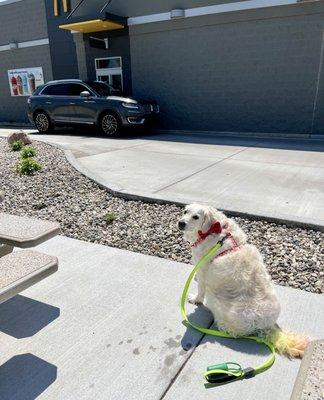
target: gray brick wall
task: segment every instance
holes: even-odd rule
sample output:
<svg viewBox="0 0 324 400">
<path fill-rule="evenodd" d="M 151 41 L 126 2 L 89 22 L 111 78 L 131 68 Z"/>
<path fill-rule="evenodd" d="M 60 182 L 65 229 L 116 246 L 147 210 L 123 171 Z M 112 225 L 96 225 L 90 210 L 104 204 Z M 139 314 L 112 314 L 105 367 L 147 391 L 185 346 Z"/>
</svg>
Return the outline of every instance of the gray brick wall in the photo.
<svg viewBox="0 0 324 400">
<path fill-rule="evenodd" d="M 11 69 L 34 67 L 43 67 L 43 71 L 45 80 L 52 80 L 52 71 L 49 47 L 48 45 L 43 45 L 12 50 L 0 51 L 0 122 L 27 122 L 26 107 L 27 97 L 11 97 L 7 71 Z M 0 46 L 13 41 L 20 42 L 48 38 L 45 8 L 45 4 L 43 0 L 24 0 L 22 1 L 0 6 Z"/>
<path fill-rule="evenodd" d="M 52 79 L 52 71 L 50 58 L 49 45 L 44 45 L 42 46 L 38 46 L 14 50 L 2 51 L 0 55 L 0 122 L 27 122 L 26 107 L 27 101 L 27 97 L 12 97 L 10 94 L 10 90 L 7 71 L 10 69 L 34 67 L 43 67 L 44 77 L 45 81 Z"/>
<path fill-rule="evenodd" d="M 324 26 L 324 2 L 315 6 L 309 3 L 302 6 L 290 7 L 278 7 L 274 10 L 263 10 L 234 13 L 152 24 L 131 28 L 131 50 L 133 91 L 136 96 L 157 98 L 161 106 L 163 126 L 167 128 L 192 130 L 309 133 L 312 129 L 315 93 L 318 80 L 319 64 Z M 319 134 L 324 128 L 318 122 L 323 116 L 323 91 L 321 88 L 317 107 L 318 115 L 314 124 Z"/>
<path fill-rule="evenodd" d="M 127 16 L 131 17 L 157 13 L 167 12 L 175 8 L 183 8 L 187 9 L 189 8 L 209 6 L 212 5 L 237 2 L 238 0 L 118 0 L 114 0 L 105 10 L 110 13 L 114 13 L 118 15 Z M 74 14 L 76 16 L 80 16 L 92 13 L 94 10 L 99 12 L 105 2 L 104 0 L 92 0 L 88 1 L 85 1 Z M 78 4 L 80 0 L 71 0 L 72 7 Z M 247 0 L 239 0 L 241 1 L 249 1 Z"/>
<path fill-rule="evenodd" d="M 0 5 L 0 45 L 6 44 L 13 41 L 19 42 L 45 38 L 47 38 L 47 27 L 44 0 L 24 0 L 22 1 L 4 5 Z"/>
</svg>

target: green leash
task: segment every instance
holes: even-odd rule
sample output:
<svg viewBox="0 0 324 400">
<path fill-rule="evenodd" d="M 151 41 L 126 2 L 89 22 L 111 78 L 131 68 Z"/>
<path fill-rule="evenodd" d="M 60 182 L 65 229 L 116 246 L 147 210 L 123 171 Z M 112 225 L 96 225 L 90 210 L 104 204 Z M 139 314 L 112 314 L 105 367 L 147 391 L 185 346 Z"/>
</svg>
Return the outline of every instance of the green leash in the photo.
<svg viewBox="0 0 324 400">
<path fill-rule="evenodd" d="M 255 341 L 258 343 L 266 345 L 270 349 L 271 354 L 265 362 L 254 368 L 249 367 L 244 369 L 236 362 L 228 362 L 209 366 L 204 374 L 204 376 L 208 383 L 218 386 L 239 380 L 247 379 L 266 371 L 275 363 L 275 349 L 273 344 L 262 338 L 254 336 L 244 336 L 239 339 L 246 339 Z M 186 323 L 188 325 L 200 332 L 209 335 L 232 339 L 238 339 L 234 337 L 223 331 L 206 328 L 198 326 L 189 321 L 187 315 L 185 307 L 188 291 L 195 274 L 211 259 L 222 246 L 222 242 L 218 242 L 196 265 L 190 274 L 185 284 L 181 299 L 181 312 Z"/>
</svg>

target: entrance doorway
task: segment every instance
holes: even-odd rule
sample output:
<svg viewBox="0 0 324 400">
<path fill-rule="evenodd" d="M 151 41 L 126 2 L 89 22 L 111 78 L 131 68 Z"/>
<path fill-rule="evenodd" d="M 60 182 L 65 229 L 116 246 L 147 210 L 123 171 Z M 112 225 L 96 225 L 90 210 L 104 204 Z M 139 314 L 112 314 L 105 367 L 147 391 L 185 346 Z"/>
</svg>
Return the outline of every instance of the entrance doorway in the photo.
<svg viewBox="0 0 324 400">
<path fill-rule="evenodd" d="M 122 93 L 123 91 L 123 84 L 122 61 L 122 57 L 110 57 L 108 58 L 99 58 L 95 59 L 96 77 L 98 81 L 106 82 L 108 84 L 114 89 L 114 91 Z"/>
</svg>

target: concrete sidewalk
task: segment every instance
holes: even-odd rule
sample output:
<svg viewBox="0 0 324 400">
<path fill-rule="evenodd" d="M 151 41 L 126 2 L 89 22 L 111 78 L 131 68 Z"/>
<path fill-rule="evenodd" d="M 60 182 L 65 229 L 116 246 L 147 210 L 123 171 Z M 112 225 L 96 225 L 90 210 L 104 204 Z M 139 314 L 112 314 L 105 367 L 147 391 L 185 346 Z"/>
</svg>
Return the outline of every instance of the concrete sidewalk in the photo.
<svg viewBox="0 0 324 400">
<path fill-rule="evenodd" d="M 259 216 L 317 226 L 324 230 L 324 141 L 305 139 L 268 139 L 237 137 L 223 137 L 200 134 L 194 135 L 164 134 L 131 136 L 115 139 L 95 137 L 88 135 L 80 136 L 71 134 L 71 130 L 62 130 L 53 135 L 35 135 L 35 139 L 59 145 L 68 151 L 69 158 L 78 169 L 93 179 L 114 191 L 137 198 L 145 198 L 182 203 L 199 202 L 207 203 L 228 211 Z M 0 135 L 7 136 L 12 130 L 0 129 Z"/>
<path fill-rule="evenodd" d="M 232 400 L 236 398 L 247 400 L 289 400 L 300 362 L 288 360 L 279 356 L 271 370 L 252 379 L 206 390 L 201 374 L 208 364 L 233 360 L 240 362 L 245 366 L 254 365 L 265 359 L 267 353 L 263 347 L 244 341 L 231 341 L 205 337 L 200 345 L 201 335 L 183 327 L 179 306 L 179 299 L 185 279 L 191 269 L 188 265 L 61 237 L 57 237 L 37 247 L 41 251 L 58 256 L 61 265 L 57 273 L 0 306 L 0 400 L 21 400 L 32 399 L 57 400 L 100 400 L 141 399 L 150 400 L 213 399 Z M 323 296 L 277 286 L 282 306 L 280 325 L 309 335 L 314 339 L 324 336 Z M 210 326 L 211 315 L 202 308 L 196 308 L 192 316 L 194 322 Z"/>
</svg>

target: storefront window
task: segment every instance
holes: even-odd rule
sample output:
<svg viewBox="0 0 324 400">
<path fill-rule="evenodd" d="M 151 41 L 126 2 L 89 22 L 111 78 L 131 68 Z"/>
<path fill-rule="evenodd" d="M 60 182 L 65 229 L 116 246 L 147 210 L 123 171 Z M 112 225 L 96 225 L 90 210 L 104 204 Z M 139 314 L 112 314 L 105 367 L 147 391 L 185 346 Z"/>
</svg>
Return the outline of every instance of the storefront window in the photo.
<svg viewBox="0 0 324 400">
<path fill-rule="evenodd" d="M 107 83 L 111 87 L 115 93 L 123 93 L 123 80 L 122 65 L 122 61 L 121 57 L 113 57 L 111 58 L 103 58 L 95 60 L 96 72 L 97 80 Z"/>
</svg>

